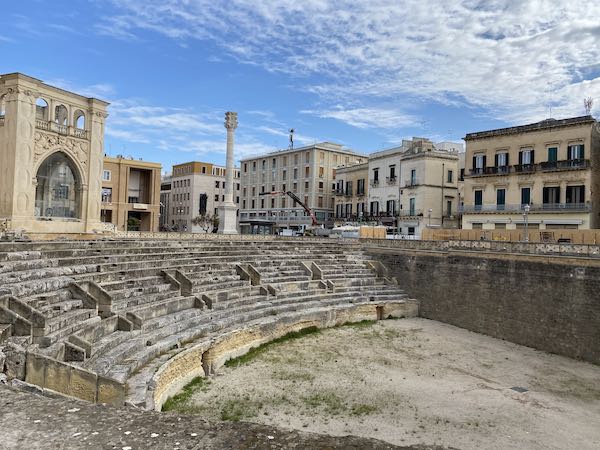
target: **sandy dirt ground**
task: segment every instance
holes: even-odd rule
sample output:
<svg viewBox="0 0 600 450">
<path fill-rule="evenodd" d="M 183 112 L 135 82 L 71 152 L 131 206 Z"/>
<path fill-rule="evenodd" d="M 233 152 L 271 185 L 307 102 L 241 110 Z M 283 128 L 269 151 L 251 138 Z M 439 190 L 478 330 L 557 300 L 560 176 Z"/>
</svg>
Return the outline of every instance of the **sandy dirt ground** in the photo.
<svg viewBox="0 0 600 450">
<path fill-rule="evenodd" d="M 348 326 L 332 329 L 273 346 L 246 364 L 222 369 L 220 373 L 199 386 L 179 410 L 218 420 L 243 420 L 335 435 L 351 434 L 382 439 L 395 444 L 435 444 L 466 449 L 600 449 L 600 367 L 541 352 L 425 319 L 384 320 L 365 326 Z M 526 388 L 526 392 L 518 393 L 513 387 Z"/>
</svg>

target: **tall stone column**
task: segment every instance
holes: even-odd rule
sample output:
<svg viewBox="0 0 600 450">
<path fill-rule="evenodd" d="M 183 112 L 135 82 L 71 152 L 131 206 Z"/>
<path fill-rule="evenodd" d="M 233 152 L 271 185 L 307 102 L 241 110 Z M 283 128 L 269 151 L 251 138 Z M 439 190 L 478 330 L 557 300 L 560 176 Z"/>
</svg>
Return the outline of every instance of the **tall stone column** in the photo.
<svg viewBox="0 0 600 450">
<path fill-rule="evenodd" d="M 238 234 L 237 227 L 237 207 L 233 200 L 234 188 L 234 155 L 233 151 L 234 141 L 234 132 L 238 125 L 236 112 L 227 112 L 225 115 L 225 127 L 227 131 L 226 171 L 225 192 L 225 202 L 218 208 L 219 216 L 219 223 L 218 234 Z"/>
</svg>

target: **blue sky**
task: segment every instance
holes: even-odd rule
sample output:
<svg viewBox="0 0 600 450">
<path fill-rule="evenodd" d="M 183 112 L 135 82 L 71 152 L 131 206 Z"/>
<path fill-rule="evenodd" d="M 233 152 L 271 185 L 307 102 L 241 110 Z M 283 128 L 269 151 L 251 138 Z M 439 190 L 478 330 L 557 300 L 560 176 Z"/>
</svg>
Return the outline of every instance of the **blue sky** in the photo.
<svg viewBox="0 0 600 450">
<path fill-rule="evenodd" d="M 160 162 L 166 170 L 173 164 L 195 159 L 223 164 L 225 147 L 224 111 L 238 111 L 240 125 L 236 133 L 236 151 L 239 157 L 287 147 L 287 129 L 296 128 L 296 146 L 329 140 L 364 153 L 380 150 L 413 136 L 458 141 L 468 132 L 542 120 L 552 115 L 557 118 L 584 114 L 583 98 L 595 98 L 594 113 L 600 112 L 600 1 L 493 0 L 399 1 L 254 0 L 22 0 L 5 4 L 0 21 L 0 73 L 20 71 L 54 85 L 112 102 L 104 147 L 109 155 L 123 154 Z"/>
</svg>

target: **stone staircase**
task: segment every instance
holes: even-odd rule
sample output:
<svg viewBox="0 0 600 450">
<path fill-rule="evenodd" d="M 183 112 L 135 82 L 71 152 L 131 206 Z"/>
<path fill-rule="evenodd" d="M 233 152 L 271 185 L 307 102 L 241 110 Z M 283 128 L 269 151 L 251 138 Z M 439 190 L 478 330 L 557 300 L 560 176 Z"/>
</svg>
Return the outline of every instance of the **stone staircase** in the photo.
<svg viewBox="0 0 600 450">
<path fill-rule="evenodd" d="M 386 305 L 407 305 L 408 314 L 414 314 L 416 306 L 387 274 L 386 269 L 368 259 L 358 244 L 319 239 L 315 240 L 284 239 L 258 240 L 143 240 L 104 240 L 77 242 L 0 243 L 0 344 L 17 343 L 32 352 L 105 380 L 126 386 L 128 401 L 139 406 L 152 407 L 148 400 L 153 378 L 182 352 L 201 343 L 215 343 L 224 336 L 272 323 L 276 326 L 306 322 L 308 317 L 331 318 L 336 311 L 343 315 L 356 310 L 372 317 L 376 307 L 378 319 Z"/>
</svg>

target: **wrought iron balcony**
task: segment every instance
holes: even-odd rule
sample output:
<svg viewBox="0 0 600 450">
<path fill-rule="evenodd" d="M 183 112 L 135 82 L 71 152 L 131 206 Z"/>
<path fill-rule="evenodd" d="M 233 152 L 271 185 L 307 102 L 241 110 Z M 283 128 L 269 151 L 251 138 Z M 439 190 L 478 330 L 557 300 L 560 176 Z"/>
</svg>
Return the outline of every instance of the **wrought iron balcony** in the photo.
<svg viewBox="0 0 600 450">
<path fill-rule="evenodd" d="M 414 187 L 418 186 L 422 184 L 420 180 L 417 178 L 412 178 L 406 181 L 405 182 L 403 187 L 407 188 Z"/>
<path fill-rule="evenodd" d="M 406 210 L 400 210 L 398 216 L 401 217 L 419 217 L 423 216 L 423 210 L 421 209 L 410 209 Z"/>
<path fill-rule="evenodd" d="M 469 169 L 469 176 L 473 177 L 484 176 L 505 175 L 513 173 L 518 174 L 525 174 L 540 171 L 549 171 L 572 170 L 584 169 L 590 167 L 590 163 L 589 159 L 570 159 L 572 160 L 546 161 L 535 164 L 520 164 L 509 166 L 493 166 L 482 168 Z"/>
<path fill-rule="evenodd" d="M 572 160 L 548 161 L 539 163 L 540 170 L 545 171 L 561 170 L 570 169 L 582 169 L 590 167 L 590 161 L 587 159 L 570 159 Z"/>
<path fill-rule="evenodd" d="M 386 177 L 386 181 L 388 185 L 395 185 L 397 182 L 398 178 L 395 176 L 391 177 Z"/>
<path fill-rule="evenodd" d="M 0 117 L 0 126 L 3 126 L 5 122 L 5 117 L 6 116 L 2 115 Z"/>
<path fill-rule="evenodd" d="M 464 205 L 459 208 L 460 213 L 524 213 L 526 204 L 506 204 L 502 205 L 494 204 L 486 204 L 484 205 Z M 529 213 L 536 212 L 587 212 L 591 211 L 591 203 L 543 203 L 541 204 L 533 204 L 529 205 L 530 208 Z"/>
<path fill-rule="evenodd" d="M 371 180 L 370 185 L 373 187 L 378 187 L 379 185 L 379 179 L 373 179 L 375 180 Z"/>
</svg>

